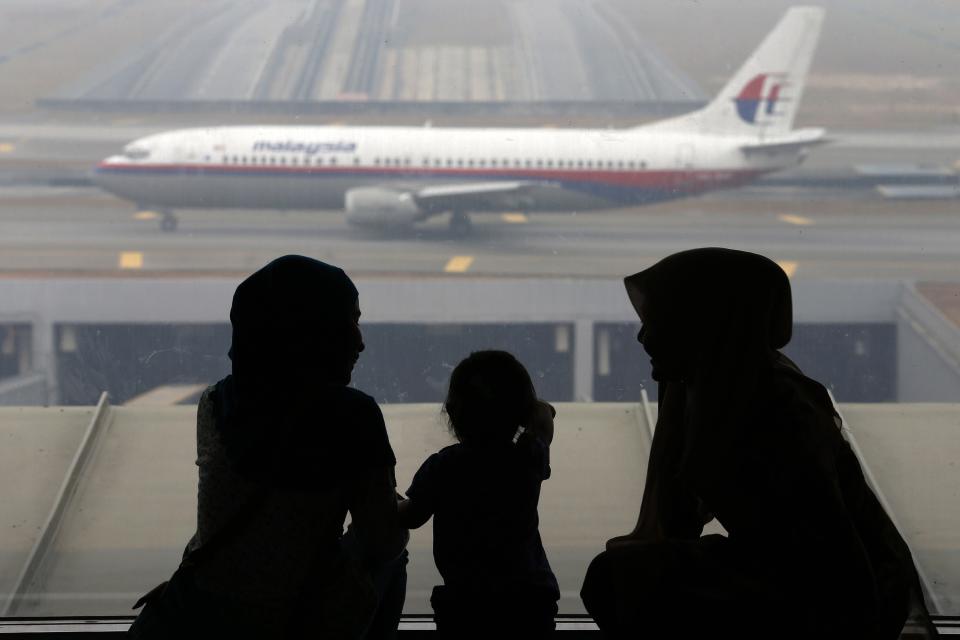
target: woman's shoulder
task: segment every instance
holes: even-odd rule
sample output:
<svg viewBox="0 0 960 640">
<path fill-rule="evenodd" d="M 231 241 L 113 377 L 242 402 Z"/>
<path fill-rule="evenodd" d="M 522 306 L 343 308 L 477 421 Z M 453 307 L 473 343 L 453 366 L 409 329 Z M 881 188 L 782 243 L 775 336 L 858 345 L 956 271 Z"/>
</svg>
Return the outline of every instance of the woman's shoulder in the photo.
<svg viewBox="0 0 960 640">
<path fill-rule="evenodd" d="M 375 399 L 370 395 L 353 387 L 346 386 L 337 388 L 338 395 L 345 402 L 358 407 L 363 407 L 369 409 L 376 409 L 379 413 L 379 407 Z"/>
<path fill-rule="evenodd" d="M 351 387 L 339 387 L 330 389 L 326 394 L 326 402 L 330 403 L 330 409 L 332 413 L 336 414 L 339 420 L 347 422 L 358 428 L 372 428 L 378 430 L 384 428 L 384 421 L 382 411 L 374 398 L 362 391 Z"/>
<path fill-rule="evenodd" d="M 788 368 L 777 368 L 773 377 L 772 411 L 777 421 L 789 427 L 784 435 L 796 440 L 797 444 L 810 451 L 824 451 L 832 449 L 842 440 L 839 417 L 834 407 L 830 394 L 824 386 L 804 374 L 794 365 Z"/>
<path fill-rule="evenodd" d="M 330 427 L 338 430 L 340 445 L 354 451 L 375 466 L 393 466 L 397 461 L 390 445 L 384 418 L 379 406 L 373 397 L 357 389 L 350 387 L 337 387 L 329 390 L 324 401 L 329 403 Z"/>
</svg>

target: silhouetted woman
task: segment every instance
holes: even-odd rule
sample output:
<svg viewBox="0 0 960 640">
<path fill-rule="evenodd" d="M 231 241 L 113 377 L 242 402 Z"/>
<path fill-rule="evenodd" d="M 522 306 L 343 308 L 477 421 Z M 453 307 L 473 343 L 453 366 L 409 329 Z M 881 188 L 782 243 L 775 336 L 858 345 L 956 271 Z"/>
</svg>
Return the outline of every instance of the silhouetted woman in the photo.
<svg viewBox="0 0 960 640">
<path fill-rule="evenodd" d="M 284 256 L 257 271 L 237 288 L 232 304 L 232 373 L 202 394 L 198 410 L 198 526 L 185 554 L 185 561 L 153 607 L 152 620 L 141 624 L 144 637 L 163 625 L 191 625 L 178 631 L 195 638 L 204 632 L 219 637 L 304 637 L 345 638 L 384 637 L 394 634 L 404 598 L 406 532 L 398 525 L 394 473 L 395 460 L 378 406 L 371 397 L 347 386 L 363 346 L 357 290 L 342 269 L 302 256 Z M 353 521 L 344 539 L 343 527 L 348 511 Z"/>
<path fill-rule="evenodd" d="M 659 383 L 659 413 L 638 524 L 631 534 L 608 541 L 606 550 L 590 565 L 581 595 L 588 610 L 608 637 L 728 637 L 806 637 L 897 638 L 911 610 L 922 612 L 917 575 L 908 548 L 864 480 L 857 458 L 840 433 L 840 422 L 824 387 L 807 377 L 778 350 L 789 342 L 793 328 L 789 279 L 775 263 L 759 255 L 724 249 L 699 249 L 675 254 L 625 280 L 629 297 L 643 324 L 638 338 L 651 358 L 654 379 Z M 704 525 L 715 517 L 729 534 L 701 536 Z"/>
</svg>

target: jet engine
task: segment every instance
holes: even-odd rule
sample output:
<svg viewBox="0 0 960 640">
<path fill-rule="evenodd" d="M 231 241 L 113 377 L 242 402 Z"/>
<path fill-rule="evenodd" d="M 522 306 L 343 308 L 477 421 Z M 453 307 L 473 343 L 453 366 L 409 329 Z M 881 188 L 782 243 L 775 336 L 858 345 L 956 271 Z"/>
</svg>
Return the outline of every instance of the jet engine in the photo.
<svg viewBox="0 0 960 640">
<path fill-rule="evenodd" d="M 378 187 L 362 187 L 347 191 L 345 195 L 345 214 L 347 222 L 352 225 L 383 228 L 408 226 L 425 217 L 424 213 L 418 206 L 410 192 Z"/>
</svg>

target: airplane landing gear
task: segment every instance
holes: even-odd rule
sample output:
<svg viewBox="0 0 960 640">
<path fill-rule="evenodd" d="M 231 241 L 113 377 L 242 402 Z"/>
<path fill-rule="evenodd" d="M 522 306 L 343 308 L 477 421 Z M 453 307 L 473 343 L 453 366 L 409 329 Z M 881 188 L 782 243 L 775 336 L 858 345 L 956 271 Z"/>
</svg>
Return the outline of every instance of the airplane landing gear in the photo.
<svg viewBox="0 0 960 640">
<path fill-rule="evenodd" d="M 456 237 L 464 237 L 469 235 L 472 230 L 472 223 L 468 214 L 460 211 L 453 211 L 449 221 L 449 228 L 452 235 Z"/>
<path fill-rule="evenodd" d="M 164 211 L 160 221 L 160 229 L 165 232 L 172 232 L 176 230 L 178 222 L 178 220 L 172 212 Z"/>
</svg>

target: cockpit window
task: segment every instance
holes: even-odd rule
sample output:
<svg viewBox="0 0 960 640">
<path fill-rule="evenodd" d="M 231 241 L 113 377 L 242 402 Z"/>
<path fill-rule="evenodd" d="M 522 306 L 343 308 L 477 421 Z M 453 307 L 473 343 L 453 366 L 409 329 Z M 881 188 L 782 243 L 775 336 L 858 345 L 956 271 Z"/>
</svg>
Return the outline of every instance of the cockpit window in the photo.
<svg viewBox="0 0 960 640">
<path fill-rule="evenodd" d="M 134 160 L 140 160 L 147 159 L 150 155 L 150 150 L 143 147 L 129 146 L 124 149 L 123 155 L 128 158 Z"/>
</svg>

